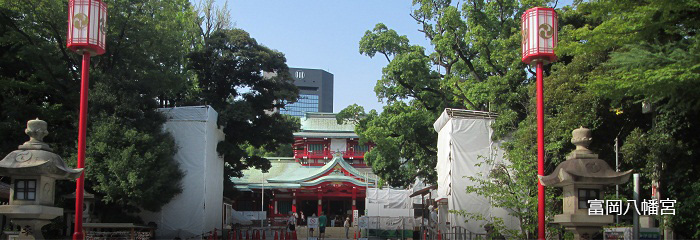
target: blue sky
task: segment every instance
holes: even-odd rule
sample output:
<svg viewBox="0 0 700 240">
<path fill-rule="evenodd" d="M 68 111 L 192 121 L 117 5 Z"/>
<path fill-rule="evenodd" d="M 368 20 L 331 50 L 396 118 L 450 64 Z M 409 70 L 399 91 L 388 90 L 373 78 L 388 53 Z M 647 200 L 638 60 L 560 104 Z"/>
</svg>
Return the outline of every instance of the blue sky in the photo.
<svg viewBox="0 0 700 240">
<path fill-rule="evenodd" d="M 386 59 L 378 57 L 370 58 L 359 53 L 358 44 L 365 31 L 370 30 L 378 23 L 383 23 L 400 34 L 407 35 L 411 43 L 429 47 L 429 41 L 417 30 L 419 26 L 415 22 L 409 15 L 414 10 L 410 0 L 382 0 L 378 1 L 360 0 L 297 0 L 291 1 L 253 0 L 229 0 L 228 5 L 235 27 L 246 31 L 261 44 L 284 53 L 289 67 L 324 69 L 334 75 L 334 111 L 337 112 L 354 103 L 364 106 L 366 110 L 373 109 L 381 110 L 383 104 L 379 102 L 373 90 L 377 80 L 381 78 L 381 70 L 387 63 Z M 216 0 L 221 4 L 225 0 Z"/>
</svg>

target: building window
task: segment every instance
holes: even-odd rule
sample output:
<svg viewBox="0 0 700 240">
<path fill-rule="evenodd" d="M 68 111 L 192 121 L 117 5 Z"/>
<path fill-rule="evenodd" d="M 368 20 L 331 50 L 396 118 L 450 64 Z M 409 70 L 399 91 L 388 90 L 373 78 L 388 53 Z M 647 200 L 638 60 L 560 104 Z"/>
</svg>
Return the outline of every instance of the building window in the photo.
<svg viewBox="0 0 700 240">
<path fill-rule="evenodd" d="M 369 149 L 370 148 L 366 145 L 354 145 L 353 147 L 354 151 L 359 152 L 367 152 Z"/>
<path fill-rule="evenodd" d="M 292 212 L 292 201 L 286 201 L 282 200 L 277 202 L 278 206 L 277 204 L 278 209 L 277 209 L 279 214 L 288 214 L 291 210 Z"/>
<path fill-rule="evenodd" d="M 589 209 L 588 200 L 601 200 L 600 197 L 600 190 L 596 189 L 578 189 L 578 199 L 579 203 L 578 205 L 579 209 Z"/>
<path fill-rule="evenodd" d="M 304 117 L 306 112 L 319 112 L 319 96 L 311 94 L 300 94 L 297 102 L 285 102 L 285 107 L 282 109 L 280 109 L 280 113 L 283 114 L 300 117 Z"/>
<path fill-rule="evenodd" d="M 17 200 L 35 200 L 36 190 L 36 180 L 21 180 L 19 179 L 15 181 L 15 191 L 14 198 Z"/>
<path fill-rule="evenodd" d="M 319 152 L 324 150 L 324 144 L 309 144 L 308 152 Z"/>
</svg>

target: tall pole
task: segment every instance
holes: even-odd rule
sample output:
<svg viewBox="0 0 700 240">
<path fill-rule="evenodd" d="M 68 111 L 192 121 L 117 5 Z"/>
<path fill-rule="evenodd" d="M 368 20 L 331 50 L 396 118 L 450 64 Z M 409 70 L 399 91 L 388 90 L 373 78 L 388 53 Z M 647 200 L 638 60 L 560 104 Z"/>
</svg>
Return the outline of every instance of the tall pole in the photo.
<svg viewBox="0 0 700 240">
<path fill-rule="evenodd" d="M 634 174 L 633 175 L 633 181 L 634 193 L 633 191 L 634 204 L 638 206 L 637 204 L 640 202 L 640 197 L 639 195 L 640 191 L 639 180 L 640 174 L 636 173 Z M 633 239 L 639 239 L 640 235 L 639 236 L 640 231 L 639 224 L 639 214 L 636 207 L 635 206 L 635 210 L 633 213 Z"/>
<path fill-rule="evenodd" d="M 538 162 L 537 160 L 538 170 L 538 176 L 544 176 L 544 115 L 543 92 L 543 61 L 538 61 L 536 69 L 537 80 L 536 84 L 537 126 L 537 128 Z M 545 191 L 544 187 L 538 179 L 538 239 L 543 240 L 545 239 Z"/>
<path fill-rule="evenodd" d="M 265 208 L 264 207 L 264 196 L 265 184 L 264 186 L 265 181 L 264 172 L 262 172 L 262 181 L 261 200 L 261 213 L 263 212 Z M 264 226 L 264 219 L 266 219 L 266 215 L 264 213 L 263 216 L 261 219 L 261 228 L 265 227 Z"/>
<path fill-rule="evenodd" d="M 618 137 L 616 137 L 615 140 L 615 163 L 616 169 L 615 167 L 616 172 L 619 172 L 619 154 L 618 156 L 619 146 Z M 619 185 L 616 185 L 616 199 L 619 199 Z M 616 217 L 616 223 L 619 223 L 619 214 L 617 214 Z"/>
<path fill-rule="evenodd" d="M 77 168 L 84 168 L 86 141 L 87 116 L 88 102 L 89 70 L 90 60 L 90 53 L 86 50 L 83 54 L 81 74 L 80 106 L 79 119 L 78 153 L 77 162 Z M 82 240 L 84 236 L 82 232 L 83 216 L 84 176 L 86 171 L 83 171 L 77 180 L 76 187 L 75 218 L 74 232 L 73 237 L 74 240 Z"/>
</svg>

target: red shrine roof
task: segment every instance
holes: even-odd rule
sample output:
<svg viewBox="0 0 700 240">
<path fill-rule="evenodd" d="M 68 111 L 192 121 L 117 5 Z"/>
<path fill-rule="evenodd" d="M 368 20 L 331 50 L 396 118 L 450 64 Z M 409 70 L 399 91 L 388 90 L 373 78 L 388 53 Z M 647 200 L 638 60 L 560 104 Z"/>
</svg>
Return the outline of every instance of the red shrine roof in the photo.
<svg viewBox="0 0 700 240">
<path fill-rule="evenodd" d="M 238 178 L 231 179 L 239 191 L 248 191 L 255 189 L 267 188 L 286 189 L 295 189 L 315 187 L 324 183 L 349 183 L 358 186 L 376 186 L 377 180 L 371 172 L 358 170 L 343 160 L 342 156 L 337 155 L 330 161 L 322 166 L 304 166 L 299 163 L 291 161 L 287 162 L 277 162 L 271 161 L 272 166 L 268 173 L 263 173 L 258 169 L 249 169 L 243 171 L 243 177 Z"/>
</svg>

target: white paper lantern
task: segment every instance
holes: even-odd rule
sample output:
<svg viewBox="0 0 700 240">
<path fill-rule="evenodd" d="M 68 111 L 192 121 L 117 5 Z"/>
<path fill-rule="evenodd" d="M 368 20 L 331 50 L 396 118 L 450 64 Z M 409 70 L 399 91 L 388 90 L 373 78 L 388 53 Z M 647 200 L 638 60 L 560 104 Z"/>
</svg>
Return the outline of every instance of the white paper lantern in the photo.
<svg viewBox="0 0 700 240">
<path fill-rule="evenodd" d="M 69 0 L 68 12 L 69 16 L 68 21 L 67 47 L 70 49 L 79 53 L 88 52 L 92 55 L 99 55 L 105 53 L 105 42 L 107 15 L 107 5 L 103 2 L 99 0 Z"/>
<path fill-rule="evenodd" d="M 522 26 L 521 30 L 522 36 L 522 62 L 529 64 L 534 61 L 554 62 L 557 59 L 553 49 L 557 46 L 558 36 L 558 17 L 556 11 L 552 8 L 535 7 L 527 10 L 522 16 Z"/>
</svg>

